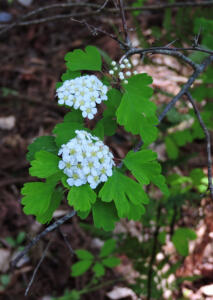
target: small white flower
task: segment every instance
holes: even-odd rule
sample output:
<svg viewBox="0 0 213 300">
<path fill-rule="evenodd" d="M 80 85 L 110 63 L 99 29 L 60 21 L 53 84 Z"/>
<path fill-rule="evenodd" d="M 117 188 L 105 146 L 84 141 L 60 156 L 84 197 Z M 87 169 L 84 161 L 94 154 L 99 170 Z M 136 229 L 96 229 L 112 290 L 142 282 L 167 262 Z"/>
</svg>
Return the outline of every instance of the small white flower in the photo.
<svg viewBox="0 0 213 300">
<path fill-rule="evenodd" d="M 115 71 L 119 70 L 118 69 L 118 67 L 116 66 L 112 69 Z"/>
<path fill-rule="evenodd" d="M 125 76 L 129 76 L 127 77 L 131 76 L 131 72 L 129 71 L 128 70 L 125 74 L 127 75 Z"/>
<path fill-rule="evenodd" d="M 128 64 L 129 62 L 130 61 L 126 58 L 123 60 L 125 64 Z"/>
<path fill-rule="evenodd" d="M 120 64 L 120 68 L 123 69 L 125 68 L 125 65 L 124 64 Z"/>
<path fill-rule="evenodd" d="M 124 80 L 124 84 L 128 84 L 128 80 Z"/>
<path fill-rule="evenodd" d="M 111 69 L 109 72 L 110 75 L 113 75 L 114 73 L 113 69 L 112 71 Z"/>
<path fill-rule="evenodd" d="M 136 71 L 133 71 L 133 74 L 136 75 L 138 74 L 138 71 L 134 70 Z"/>
<path fill-rule="evenodd" d="M 111 64 L 112 66 L 116 66 L 116 61 L 112 61 Z"/>
<path fill-rule="evenodd" d="M 113 160 L 113 154 L 109 150 L 108 146 L 104 145 L 104 143 L 97 138 L 86 131 L 80 130 L 75 130 L 76 137 L 72 139 L 66 144 L 62 145 L 58 153 L 58 154 L 62 156 L 62 160 L 59 161 L 58 167 L 68 176 L 67 183 L 71 186 L 80 186 L 84 184 L 89 183 L 91 188 L 95 189 L 99 183 L 107 181 L 108 177 L 112 175 L 112 169 L 115 164 Z"/>
<path fill-rule="evenodd" d="M 84 76 L 78 77 L 74 79 L 64 81 L 63 85 L 57 89 L 56 93 L 58 97 L 58 103 L 61 105 L 66 105 L 72 107 L 75 109 L 81 109 L 83 117 L 87 117 L 92 120 L 97 112 L 96 107 L 95 109 L 96 103 L 99 104 L 103 101 L 108 100 L 107 94 L 108 88 L 94 75 L 86 75 Z M 114 74 L 114 70 L 110 70 L 110 73 Z"/>
<path fill-rule="evenodd" d="M 127 68 L 131 68 L 132 67 L 130 63 L 129 62 L 126 66 Z"/>
</svg>

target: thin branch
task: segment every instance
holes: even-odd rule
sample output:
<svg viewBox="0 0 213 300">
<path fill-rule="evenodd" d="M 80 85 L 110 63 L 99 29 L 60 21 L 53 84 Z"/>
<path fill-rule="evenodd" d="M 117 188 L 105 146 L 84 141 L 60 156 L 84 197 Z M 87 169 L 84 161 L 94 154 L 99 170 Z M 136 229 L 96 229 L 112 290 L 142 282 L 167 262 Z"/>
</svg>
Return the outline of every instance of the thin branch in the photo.
<svg viewBox="0 0 213 300">
<path fill-rule="evenodd" d="M 212 166 L 211 147 L 211 141 L 209 132 L 205 124 L 197 107 L 196 104 L 191 95 L 189 92 L 186 92 L 188 99 L 192 105 L 195 113 L 202 128 L 205 135 L 207 146 L 207 150 L 208 168 L 208 189 L 210 190 L 210 194 L 213 201 L 213 192 L 212 173 Z"/>
<path fill-rule="evenodd" d="M 37 24 L 54 21 L 64 20 L 71 17 L 79 17 L 92 16 L 98 14 L 102 12 L 111 14 L 114 13 L 118 13 L 120 10 L 120 8 L 106 8 L 107 3 L 100 6 L 96 4 L 92 3 L 83 3 L 77 2 L 79 3 L 58 3 L 41 7 L 30 12 L 20 17 L 14 22 L 8 25 L 1 26 L 2 30 L 0 31 L 0 35 L 1 35 L 9 31 L 15 27 L 20 26 L 28 26 L 33 24 Z M 123 11 L 157 11 L 162 10 L 168 8 L 193 7 L 211 6 L 213 5 L 213 1 L 204 1 L 202 2 L 179 2 L 171 4 L 167 3 L 168 4 L 162 4 L 146 6 L 136 7 L 123 7 Z M 72 14 L 60 14 L 49 16 L 49 11 L 56 8 L 62 9 L 63 8 L 71 8 L 73 7 L 93 8 L 96 10 L 87 12 Z M 26 21 L 22 21 L 34 16 L 46 11 L 47 11 L 47 17 L 40 18 Z"/>
<path fill-rule="evenodd" d="M 139 48 L 132 48 L 125 53 L 121 59 L 122 60 L 126 57 L 128 57 L 134 54 L 139 54 L 143 55 L 148 53 L 157 54 L 161 54 L 175 56 L 180 58 L 190 65 L 195 69 L 200 65 L 194 63 L 194 62 L 184 55 L 178 52 L 183 51 L 196 51 L 206 53 L 212 55 L 213 55 L 213 51 L 209 50 L 200 47 L 196 47 L 178 48 L 170 48 L 163 46 L 165 47 L 155 47 L 143 49 Z"/>
<path fill-rule="evenodd" d="M 33 274 L 27 287 L 25 291 L 25 296 L 27 296 L 30 289 L 32 285 L 38 270 L 44 259 L 46 255 L 46 254 L 51 242 L 49 241 L 42 255 L 42 256 L 39 261 L 35 269 L 34 270 Z"/>
<path fill-rule="evenodd" d="M 124 48 L 126 48 L 126 44 L 120 40 L 119 41 L 118 37 L 112 34 L 111 34 L 100 28 L 99 28 L 87 23 L 86 21 L 82 20 L 82 21 L 72 18 L 71 17 L 71 21 L 77 22 L 81 24 L 86 26 L 90 31 L 92 31 L 93 34 L 99 32 L 104 34 L 117 42 Z"/>
<path fill-rule="evenodd" d="M 165 117 L 168 112 L 176 103 L 188 90 L 200 74 L 205 70 L 207 66 L 213 62 L 213 55 L 211 55 L 204 59 L 203 63 L 200 64 L 195 71 L 190 77 L 187 82 L 182 88 L 178 94 L 172 99 L 158 118 L 160 123 L 164 117 Z"/>
<path fill-rule="evenodd" d="M 11 267 L 12 269 L 16 266 L 20 259 L 26 255 L 35 244 L 37 244 L 38 241 L 49 233 L 51 232 L 60 226 L 73 217 L 76 213 L 77 212 L 73 210 L 73 211 L 67 214 L 50 225 L 43 231 L 39 234 L 25 247 L 23 251 L 21 251 L 18 255 L 11 263 Z"/>
<path fill-rule="evenodd" d="M 67 247 L 68 248 L 71 255 L 71 256 L 75 255 L 75 253 L 70 244 L 67 238 L 67 235 L 63 233 L 60 227 L 58 227 L 58 230 L 61 235 L 62 236 Z"/>
<path fill-rule="evenodd" d="M 123 0 L 118 0 L 119 8 L 122 21 L 123 29 L 124 36 L 126 44 L 128 47 L 129 48 L 131 44 L 130 41 L 129 36 L 127 23 L 125 15 L 124 5 Z"/>
<path fill-rule="evenodd" d="M 205 70 L 207 66 L 213 62 L 213 55 L 209 55 L 200 65 L 196 64 L 195 65 L 195 70 L 193 74 L 190 77 L 187 82 L 182 88 L 180 92 L 170 101 L 164 110 L 158 117 L 159 123 L 160 123 L 167 114 L 168 112 L 184 94 L 188 92 L 188 90 L 200 74 Z M 134 148 L 135 153 L 136 152 L 140 150 L 143 144 L 143 142 L 142 140 L 138 142 Z M 132 51 L 130 49 L 122 58 L 122 60 L 126 57 L 130 55 L 129 53 Z M 181 58 L 186 61 L 187 57 L 185 57 L 180 53 L 177 54 L 181 54 Z M 123 163 L 122 161 L 119 165 L 120 169 L 122 167 Z M 163 51 L 162 54 L 166 54 L 165 53 L 169 54 L 169 52 Z M 176 52 L 172 52 L 173 55 Z M 191 64 L 190 62 L 187 63 Z"/>
</svg>

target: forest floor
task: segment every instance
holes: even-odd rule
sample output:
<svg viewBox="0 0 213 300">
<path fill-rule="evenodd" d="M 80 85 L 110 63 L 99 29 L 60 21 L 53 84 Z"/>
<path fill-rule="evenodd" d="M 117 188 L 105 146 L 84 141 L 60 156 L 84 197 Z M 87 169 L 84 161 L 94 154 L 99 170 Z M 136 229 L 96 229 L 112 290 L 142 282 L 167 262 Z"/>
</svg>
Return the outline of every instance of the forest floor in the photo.
<svg viewBox="0 0 213 300">
<path fill-rule="evenodd" d="M 74 260 L 65 242 L 62 233 L 67 235 L 73 249 L 87 249 L 93 242 L 95 252 L 97 241 L 81 228 L 76 216 L 69 222 L 61 226 L 60 230 L 48 235 L 33 249 L 28 257 L 11 273 L 9 269 L 10 260 L 44 227 L 36 222 L 33 217 L 25 215 L 22 210 L 20 190 L 24 183 L 32 180 L 28 172 L 29 164 L 26 158 L 27 146 L 37 137 L 43 135 L 49 135 L 56 124 L 62 120 L 66 110 L 58 106 L 55 96 L 55 83 L 60 80 L 60 75 L 65 71 L 64 56 L 67 52 L 77 48 L 83 48 L 88 44 L 97 46 L 107 53 L 113 60 L 118 60 L 123 53 L 118 44 L 107 36 L 91 33 L 86 26 L 74 22 L 63 21 L 16 28 L 0 38 L 0 72 L 1 76 L 0 91 L 0 199 L 1 206 L 0 213 L 0 300 L 21 300 L 25 299 L 48 300 L 52 296 L 63 295 L 65 289 L 81 289 L 88 280 L 88 275 L 74 279 L 70 277 L 70 266 Z M 203 279 L 194 283 L 184 282 L 182 288 L 192 295 L 190 299 L 213 299 L 209 293 L 202 290 L 206 285 L 213 284 L 213 221 L 213 211 L 211 205 L 206 206 L 207 199 L 203 199 L 199 213 L 188 207 L 184 214 L 184 224 L 193 225 L 198 235 L 196 242 L 190 245 L 190 254 L 179 269 L 177 276 L 195 276 L 198 269 Z M 191 72 L 189 68 L 181 65 L 177 59 L 166 56 L 152 55 L 153 64 L 145 65 L 140 64 L 136 69 L 140 72 L 146 72 L 154 78 L 152 86 L 156 91 L 162 89 L 165 93 L 155 93 L 157 104 L 167 103 L 170 99 L 167 94 L 176 94 Z M 196 140 L 183 150 L 187 153 L 191 148 L 200 155 L 190 161 L 190 168 L 200 167 L 206 172 L 206 162 L 205 143 L 200 140 Z M 123 158 L 129 147 L 128 134 L 122 137 L 122 142 L 116 138 L 109 140 L 108 144 L 117 156 Z M 8 6 L 5 1 L 4 10 L 14 16 L 19 15 L 40 5 L 43 1 L 36 1 L 27 8 L 21 6 L 18 2 Z M 25 289 L 40 258 L 49 240 L 51 243 L 47 255 L 41 265 L 27 297 L 24 296 Z M 105 294 L 114 288 L 110 286 L 89 294 L 81 299 L 114 299 Z M 108 23 L 114 22 L 114 26 L 121 26 L 120 21 L 113 17 L 109 19 L 101 19 L 103 29 L 108 30 Z M 70 210 L 64 201 L 54 216 L 62 216 Z M 122 266 L 116 270 L 107 274 L 108 278 L 117 278 L 122 272 Z M 93 25 L 99 24 L 100 18 L 90 18 Z M 124 297 L 115 299 L 137 299 L 127 293 Z M 151 40 L 149 31 L 145 26 L 144 31 L 147 38 Z M 137 45 L 138 41 L 136 34 L 132 33 L 132 39 Z M 165 148 L 161 148 L 161 156 L 166 157 Z M 160 14 L 155 17 L 160 20 Z M 200 214 L 206 215 L 201 219 Z M 129 227 L 136 226 L 128 223 Z"/>
</svg>

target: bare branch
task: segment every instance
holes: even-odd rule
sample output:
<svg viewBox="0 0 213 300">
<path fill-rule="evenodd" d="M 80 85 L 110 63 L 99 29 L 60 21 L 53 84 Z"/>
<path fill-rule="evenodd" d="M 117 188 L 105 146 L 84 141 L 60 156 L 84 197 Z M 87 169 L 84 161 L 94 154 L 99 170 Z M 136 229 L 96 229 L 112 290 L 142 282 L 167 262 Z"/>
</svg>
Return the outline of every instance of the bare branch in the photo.
<svg viewBox="0 0 213 300">
<path fill-rule="evenodd" d="M 213 55 L 211 55 L 204 59 L 203 63 L 200 64 L 195 71 L 190 77 L 187 82 L 182 88 L 180 92 L 172 99 L 158 118 L 160 123 L 164 117 L 165 117 L 168 112 L 176 103 L 188 90 L 200 74 L 205 70 L 207 66 L 213 62 Z"/>
<path fill-rule="evenodd" d="M 27 287 L 25 291 L 25 296 L 27 296 L 30 289 L 32 285 L 38 270 L 44 259 L 46 255 L 46 254 L 51 242 L 49 241 L 42 255 L 42 256 L 39 261 L 35 269 L 34 270 L 33 274 Z"/>
<path fill-rule="evenodd" d="M 208 189 L 210 190 L 210 194 L 213 201 L 213 192 L 212 173 L 212 166 L 211 147 L 211 141 L 209 132 L 202 118 L 194 100 L 189 92 L 186 92 L 188 99 L 192 105 L 195 113 L 202 128 L 205 135 L 206 140 L 207 144 L 207 150 L 208 168 Z"/>
<path fill-rule="evenodd" d="M 0 31 L 0 35 L 1 35 L 9 31 L 15 27 L 20 26 L 28 26 L 34 24 L 38 24 L 47 22 L 63 20 L 68 19 L 71 17 L 80 17 L 93 16 L 102 12 L 111 14 L 114 13 L 119 13 L 120 8 L 106 8 L 108 1 L 105 1 L 102 6 L 92 3 L 87 3 L 89 2 L 84 3 L 80 2 L 74 3 L 58 3 L 41 7 L 30 12 L 20 17 L 14 22 L 8 25 L 1 26 L 2 30 Z M 134 7 L 123 7 L 123 11 L 156 11 L 163 10 L 167 8 L 193 7 L 211 6 L 213 5 L 213 1 L 192 2 L 182 2 L 153 5 L 148 6 Z M 72 8 L 74 7 L 79 8 L 77 7 L 89 8 L 90 10 L 86 12 L 79 13 L 63 14 L 57 14 L 49 17 L 49 11 L 56 8 L 61 9 L 68 8 Z M 33 16 L 43 13 L 43 12 L 47 12 L 47 16 L 42 18 L 24 21 L 24 20 L 28 19 Z M 96 9 L 93 11 L 90 9 Z"/>
<path fill-rule="evenodd" d="M 104 34 L 117 42 L 124 48 L 126 48 L 126 44 L 120 40 L 119 40 L 117 36 L 114 35 L 109 33 L 102 29 L 94 26 L 90 24 L 89 24 L 85 21 L 84 20 L 82 21 L 72 18 L 71 17 L 71 21 L 77 22 L 81 24 L 86 26 L 90 31 L 92 31 L 93 34 L 99 32 Z"/>
<path fill-rule="evenodd" d="M 49 233 L 53 231 L 60 226 L 73 217 L 76 213 L 77 212 L 73 210 L 73 211 L 67 214 L 61 218 L 56 221 L 39 234 L 25 247 L 23 251 L 21 251 L 18 255 L 11 263 L 11 267 L 12 269 L 16 266 L 20 259 L 26 255 L 35 244 L 37 244 L 38 241 Z"/>
<path fill-rule="evenodd" d="M 68 248 L 71 255 L 72 257 L 75 253 L 69 242 L 67 238 L 67 235 L 63 233 L 63 232 L 59 226 L 58 229 L 58 230 L 61 235 L 62 236 L 67 247 Z"/>
<path fill-rule="evenodd" d="M 171 100 L 164 110 L 158 117 L 159 123 L 161 122 L 168 112 L 184 94 L 188 92 L 189 89 L 194 82 L 197 78 L 206 68 L 209 64 L 213 62 L 213 55 L 209 55 L 200 65 L 195 64 L 195 70 L 193 74 L 190 77 L 187 82 L 182 88 L 180 92 Z M 134 148 L 135 153 L 136 152 L 140 150 L 143 144 L 143 142 L 142 140 L 138 142 Z M 181 53 L 181 58 L 186 61 L 187 57 L 182 58 L 182 54 Z M 122 161 L 119 165 L 119 167 L 122 167 L 123 163 Z M 122 58 L 123 60 L 123 58 L 128 56 L 126 53 Z M 131 50 L 127 52 L 128 53 L 132 52 L 131 51 Z M 172 52 L 172 54 L 176 53 L 177 52 Z M 166 52 L 162 53 L 165 54 Z"/>
<path fill-rule="evenodd" d="M 180 58 L 190 65 L 195 69 L 198 67 L 199 67 L 199 65 L 195 63 L 190 59 L 184 55 L 179 52 L 182 51 L 197 51 L 213 55 L 213 51 L 209 50 L 199 47 L 178 48 L 170 48 L 163 46 L 165 47 L 155 47 L 143 49 L 139 48 L 132 48 L 126 52 L 124 56 L 122 57 L 120 61 L 124 59 L 126 57 L 128 57 L 135 54 L 141 54 L 141 55 L 149 53 L 156 54 L 156 53 L 159 54 L 175 56 Z"/>
<path fill-rule="evenodd" d="M 128 47 L 128 49 L 131 43 L 130 42 L 128 30 L 126 19 L 125 15 L 124 6 L 123 0 L 118 0 L 119 8 L 122 21 L 123 29 L 124 36 L 126 44 Z"/>
</svg>

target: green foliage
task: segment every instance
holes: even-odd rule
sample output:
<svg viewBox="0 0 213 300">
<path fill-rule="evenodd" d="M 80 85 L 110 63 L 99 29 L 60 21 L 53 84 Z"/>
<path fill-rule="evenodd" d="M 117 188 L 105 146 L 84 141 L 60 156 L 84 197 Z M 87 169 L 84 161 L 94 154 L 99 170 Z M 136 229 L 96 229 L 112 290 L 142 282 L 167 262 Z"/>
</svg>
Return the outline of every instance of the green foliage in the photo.
<svg viewBox="0 0 213 300">
<path fill-rule="evenodd" d="M 145 145 L 147 145 L 154 141 L 157 137 L 158 130 L 157 130 L 156 126 L 158 123 L 158 119 L 156 115 L 156 105 L 149 100 L 152 95 L 152 89 L 148 85 L 152 83 L 152 79 L 146 74 L 140 74 L 131 77 L 128 81 L 128 84 L 124 85 L 125 92 L 122 98 L 121 103 L 116 113 L 118 123 L 124 126 L 124 128 L 134 134 L 140 134 L 141 137 Z"/>
<path fill-rule="evenodd" d="M 105 202 L 109 202 L 114 201 L 117 211 L 118 216 L 121 218 L 125 217 L 130 218 L 129 211 L 130 213 L 130 209 L 134 211 L 140 211 L 140 215 L 144 214 L 144 209 L 143 204 L 148 204 L 148 199 L 147 195 L 139 184 L 116 170 L 114 173 L 103 186 L 99 193 L 101 200 Z"/>
<path fill-rule="evenodd" d="M 132 173 L 139 182 L 143 185 L 143 184 L 147 185 L 151 182 L 153 183 L 161 189 L 163 193 L 168 196 L 169 192 L 166 184 L 164 176 L 161 175 L 161 168 L 160 164 L 156 161 L 157 155 L 156 153 L 151 150 L 142 150 L 138 152 L 136 152 L 130 151 L 127 155 L 124 160 L 124 163 L 127 167 Z"/>
<path fill-rule="evenodd" d="M 0 292 L 5 290 L 10 283 L 11 279 L 11 276 L 7 274 L 4 274 L 0 275 Z"/>
<path fill-rule="evenodd" d="M 55 141 L 58 147 L 59 147 L 63 144 L 67 143 L 68 141 L 76 136 L 75 131 L 76 130 L 81 130 L 85 129 L 82 125 L 76 122 L 63 122 L 65 123 L 60 123 L 56 125 L 53 131 L 53 132 L 56 136 Z"/>
<path fill-rule="evenodd" d="M 72 269 L 71 276 L 75 277 L 83 275 L 92 265 L 92 271 L 94 272 L 94 276 L 98 278 L 103 276 L 105 273 L 105 267 L 110 268 L 112 268 L 120 264 L 120 260 L 116 257 L 111 254 L 115 251 L 116 244 L 115 240 L 111 239 L 105 242 L 101 249 L 98 257 L 96 259 L 89 251 L 80 249 L 76 251 L 76 254 L 79 260 L 79 261 L 75 263 L 72 265 Z"/>
<path fill-rule="evenodd" d="M 116 241 L 114 239 L 110 239 L 106 241 L 101 249 L 100 253 L 99 257 L 100 255 L 100 258 L 106 257 L 107 256 L 113 252 L 115 250 L 116 246 Z"/>
<path fill-rule="evenodd" d="M 94 204 L 96 200 L 96 194 L 91 188 L 88 184 L 86 184 L 79 187 L 73 186 L 70 190 L 68 194 L 68 201 L 69 205 L 73 206 L 75 210 L 85 212 L 90 211 L 92 204 Z"/>
<path fill-rule="evenodd" d="M 20 251 L 23 250 L 23 246 L 22 245 L 26 237 L 26 233 L 22 231 L 20 231 L 17 236 L 18 237 L 14 238 L 9 236 L 5 238 L 5 241 L 13 248 L 15 248 Z"/>
<path fill-rule="evenodd" d="M 28 161 L 33 161 L 31 160 L 35 159 L 35 153 L 39 151 L 44 150 L 54 154 L 57 154 L 58 152 L 58 148 L 55 142 L 55 138 L 52 136 L 40 136 L 42 137 L 38 137 L 33 143 L 28 146 L 28 150 L 27 157 Z"/>
<path fill-rule="evenodd" d="M 117 236 L 120 246 L 119 252 L 126 255 L 139 275 L 132 287 L 140 298 L 146 298 L 148 293 L 148 284 L 151 280 L 151 299 L 163 299 L 163 291 L 166 287 L 160 283 L 176 272 L 182 262 L 175 262 L 165 273 L 161 272 L 168 263 L 170 256 L 164 252 L 162 247 L 170 238 L 179 254 L 186 257 L 189 253 L 189 241 L 197 238 L 194 231 L 188 228 L 179 228 L 175 230 L 177 222 L 180 218 L 183 204 L 196 205 L 200 203 L 200 197 L 197 192 L 206 194 L 208 187 L 208 178 L 201 169 L 194 169 L 188 174 L 181 175 L 173 172 L 177 163 L 181 165 L 187 161 L 187 157 L 181 148 L 196 139 L 203 139 L 204 135 L 192 109 L 186 114 L 179 113 L 177 108 L 173 108 L 167 115 L 167 121 L 162 123 L 163 135 L 169 160 L 161 164 L 157 160 L 157 153 L 147 148 L 150 144 L 156 141 L 153 148 L 158 144 L 158 119 L 156 113 L 156 104 L 150 100 L 153 93 L 150 85 L 153 81 L 146 73 L 130 77 L 127 84 L 123 84 L 118 80 L 107 75 L 103 76 L 99 72 L 102 82 L 108 86 L 108 100 L 102 104 L 99 113 L 93 121 L 84 120 L 79 110 L 73 110 L 65 115 L 63 122 L 55 126 L 52 136 L 38 137 L 28 148 L 27 158 L 31 162 L 30 175 L 42 178 L 43 182 L 36 182 L 26 183 L 22 190 L 24 210 L 25 214 L 34 214 L 40 223 L 49 223 L 65 194 L 70 206 L 77 211 L 77 215 L 84 220 L 82 226 L 94 235 L 105 239 L 111 237 L 113 233 L 104 233 L 114 229 L 116 222 L 123 218 L 141 222 L 141 241 L 127 233 L 122 233 Z M 101 184 L 94 190 L 87 184 L 77 187 L 70 187 L 67 182 L 67 177 L 58 167 L 59 158 L 58 151 L 60 146 L 76 136 L 75 130 L 86 130 L 103 140 L 108 136 L 113 136 L 117 130 L 122 131 L 122 127 L 133 135 L 139 135 L 143 143 L 142 150 L 135 152 L 130 150 L 122 161 L 123 167 L 113 169 L 113 174 L 106 182 Z M 189 44 L 194 37 L 191 33 L 197 34 L 201 33 L 199 41 L 207 49 L 213 49 L 212 35 L 213 31 L 213 23 L 211 19 L 205 18 L 197 8 L 179 9 L 177 13 L 169 8 L 165 10 L 163 24 L 164 32 L 157 27 L 152 27 L 152 35 L 166 44 L 177 38 L 182 38 L 174 44 L 178 47 L 183 43 Z M 105 275 L 107 268 L 113 268 L 121 262 L 114 254 L 116 247 L 116 241 L 110 238 L 104 244 L 97 256 L 86 250 L 76 250 L 77 262 L 72 265 L 72 277 L 78 277 L 88 271 L 93 274 L 91 281 L 81 291 L 71 290 L 59 299 L 64 300 L 72 299 L 79 300 L 83 294 L 95 289 L 94 285 Z M 56 86 L 61 86 L 64 81 L 79 77 L 86 71 L 101 71 L 102 66 L 101 55 L 109 65 L 111 60 L 106 53 L 92 46 L 88 46 L 85 51 L 78 49 L 68 53 L 65 57 L 67 69 Z M 196 82 L 192 90 L 192 96 L 202 107 L 202 117 L 208 129 L 213 129 L 213 123 L 212 114 L 213 104 L 207 101 L 212 98 L 213 69 L 209 67 L 199 79 L 202 83 L 198 86 Z M 14 248 L 22 244 L 25 238 L 25 234 L 15 239 L 9 237 L 6 241 Z M 154 260 L 153 265 L 149 266 L 153 258 L 153 248 L 156 253 L 162 252 L 164 256 L 162 261 L 158 263 Z M 196 52 L 190 56 L 195 62 L 199 62 L 207 55 Z M 138 137 L 129 136 L 132 149 L 137 142 Z M 86 219 L 90 214 L 96 228 L 86 223 Z M 159 193 L 155 193 L 154 186 L 158 187 L 165 194 L 160 198 Z M 145 0 L 134 1 L 133 6 L 142 6 Z M 172 284 L 171 288 L 177 288 L 183 278 Z M 12 91 L 3 88 L 2 93 L 6 95 Z M 140 33 L 139 39 L 145 44 L 144 35 Z M 7 283 L 7 279 L 1 279 L 1 286 Z M 134 11 L 133 18 L 138 14 Z M 151 266 L 152 274 L 149 279 Z M 136 28 L 136 33 L 141 32 Z M 193 156 L 189 152 L 188 157 Z M 168 1 L 173 4 L 174 0 Z"/>
<path fill-rule="evenodd" d="M 92 212 L 94 224 L 97 228 L 102 228 L 106 231 L 110 231 L 114 229 L 115 225 L 115 223 L 119 220 L 116 209 L 114 203 L 105 203 L 101 201 L 96 201 L 92 208 Z"/>
<path fill-rule="evenodd" d="M 81 298 L 82 290 L 81 292 L 76 290 L 69 291 L 67 290 L 64 295 L 64 296 L 57 298 L 52 298 L 52 300 L 80 300 Z"/>
<path fill-rule="evenodd" d="M 17 96 L 18 94 L 19 93 L 15 90 L 9 88 L 3 87 L 1 89 L 1 93 L 3 97 L 7 97 L 8 95 L 12 95 Z"/>
<path fill-rule="evenodd" d="M 82 260 L 72 265 L 72 274 L 70 274 L 74 277 L 76 277 L 80 276 L 86 272 L 90 267 L 92 265 L 93 261 L 92 259 L 88 259 L 86 260 Z"/>
<path fill-rule="evenodd" d="M 96 47 L 92 46 L 87 46 L 84 51 L 80 49 L 75 50 L 66 54 L 64 59 L 68 62 L 66 64 L 69 70 L 74 71 L 84 70 L 97 71 L 101 71 L 102 64 L 101 60 L 101 56 L 100 53 Z"/>
<path fill-rule="evenodd" d="M 31 161 L 31 166 L 32 166 L 29 170 L 31 176 L 36 176 L 40 178 L 46 178 L 50 176 L 60 172 L 58 167 L 59 159 L 60 161 L 59 157 L 49 152 L 42 150 L 35 153 L 35 160 Z"/>
<path fill-rule="evenodd" d="M 189 240 L 195 240 L 197 236 L 196 237 L 196 233 L 192 230 L 188 228 L 178 228 L 175 232 L 172 238 L 172 241 L 178 253 L 183 256 L 187 256 L 189 253 L 189 252 L 188 246 Z"/>
<path fill-rule="evenodd" d="M 59 192 L 54 188 L 60 179 L 59 173 L 54 175 L 47 178 L 46 182 L 37 182 L 25 183 L 23 188 L 22 188 L 21 192 L 24 197 L 22 199 L 22 203 L 24 206 L 24 211 L 27 215 L 31 214 L 35 215 L 38 220 L 42 223 L 49 221 L 52 217 L 53 209 L 57 207 L 62 197 L 63 194 L 61 192 L 59 198 Z M 57 195 L 54 194 L 57 193 Z"/>
<path fill-rule="evenodd" d="M 132 7 L 142 7 L 143 5 L 147 0 L 137 0 L 132 3 Z M 140 11 L 134 11 L 132 12 L 133 16 L 138 16 L 140 13 Z"/>
</svg>

